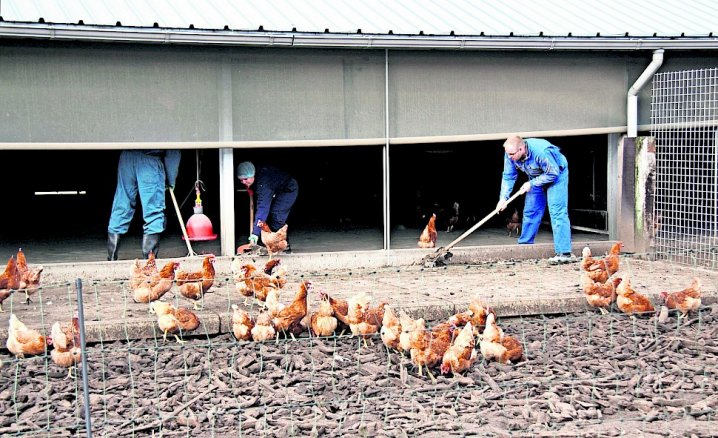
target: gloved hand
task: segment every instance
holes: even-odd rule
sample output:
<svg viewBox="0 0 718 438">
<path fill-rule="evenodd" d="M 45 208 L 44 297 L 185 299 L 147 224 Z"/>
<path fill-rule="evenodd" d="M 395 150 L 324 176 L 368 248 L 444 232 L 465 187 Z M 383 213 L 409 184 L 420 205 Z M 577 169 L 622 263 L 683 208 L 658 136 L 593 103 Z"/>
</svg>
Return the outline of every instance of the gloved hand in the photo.
<svg viewBox="0 0 718 438">
<path fill-rule="evenodd" d="M 500 212 L 504 210 L 507 206 L 507 204 L 506 200 L 500 200 L 497 204 L 495 211 Z"/>
<path fill-rule="evenodd" d="M 248 239 L 249 243 L 253 245 L 257 245 L 258 240 L 258 236 L 254 234 L 251 234 Z"/>
<path fill-rule="evenodd" d="M 174 185 L 166 185 L 166 190 L 170 190 L 173 191 L 174 189 Z"/>
<path fill-rule="evenodd" d="M 531 183 L 527 181 L 527 182 L 523 184 L 519 191 L 519 192 L 523 194 L 528 192 L 529 191 L 531 187 Z"/>
</svg>

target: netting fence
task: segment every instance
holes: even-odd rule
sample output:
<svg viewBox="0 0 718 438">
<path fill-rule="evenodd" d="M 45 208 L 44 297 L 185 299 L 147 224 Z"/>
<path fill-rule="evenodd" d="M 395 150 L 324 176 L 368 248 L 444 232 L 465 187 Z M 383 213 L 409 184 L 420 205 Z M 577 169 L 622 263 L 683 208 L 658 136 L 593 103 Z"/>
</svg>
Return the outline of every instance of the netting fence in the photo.
<svg viewBox="0 0 718 438">
<path fill-rule="evenodd" d="M 684 263 L 698 262 L 713 269 L 718 268 L 718 149 L 716 134 L 718 123 L 718 69 L 707 69 L 659 73 L 654 76 L 651 111 L 652 135 L 656 140 L 656 190 L 654 215 L 655 247 L 656 254 L 660 257 Z"/>
<path fill-rule="evenodd" d="M 566 313 L 557 311 L 531 316 L 502 317 L 501 300 L 510 301 L 513 307 L 534 301 L 541 287 L 557 307 L 561 301 L 582 300 L 576 264 L 555 271 L 536 261 L 507 261 L 429 271 L 414 267 L 309 274 L 318 289 L 342 296 L 369 290 L 377 300 L 385 300 L 416 317 L 425 317 L 432 325 L 465 308 L 467 297 L 478 295 L 489 304 L 495 304 L 502 329 L 521 341 L 526 357 L 515 365 L 477 360 L 463 376 L 441 375 L 435 367 L 436 382 L 419 376 L 409 358 L 388 350 L 376 335 L 369 347 L 347 333 L 320 338 L 303 336 L 260 342 L 239 342 L 227 331 L 233 304 L 243 304 L 230 278 L 218 278 L 215 289 L 206 295 L 199 329 L 182 336 L 187 343 L 165 340 L 146 304 L 134 303 L 126 281 L 82 282 L 81 291 L 87 345 L 83 352 L 86 374 L 80 368 L 67 380 L 67 369 L 56 366 L 48 353 L 18 359 L 3 350 L 0 378 L 0 436 L 87 436 L 86 415 L 89 411 L 92 436 L 422 436 L 433 433 L 440 435 L 570 435 L 613 436 L 637 433 L 709 436 L 718 429 L 718 306 L 705 305 L 685 319 L 672 315 L 663 322 L 654 314 L 632 318 L 613 309 L 606 316 L 594 310 Z M 5 309 L 44 334 L 55 321 L 68 321 L 79 308 L 75 283 L 43 286 L 28 305 L 20 293 L 5 301 Z M 636 286 L 653 292 L 682 283 L 694 275 L 702 276 L 706 290 L 716 292 L 716 278 L 699 269 L 628 259 L 623 264 Z M 302 276 L 292 277 L 281 300 L 289 303 Z M 172 291 L 163 299 L 191 309 L 192 304 Z M 259 309 L 253 301 L 247 309 L 255 316 Z M 316 310 L 316 301 L 310 296 L 310 311 Z"/>
</svg>

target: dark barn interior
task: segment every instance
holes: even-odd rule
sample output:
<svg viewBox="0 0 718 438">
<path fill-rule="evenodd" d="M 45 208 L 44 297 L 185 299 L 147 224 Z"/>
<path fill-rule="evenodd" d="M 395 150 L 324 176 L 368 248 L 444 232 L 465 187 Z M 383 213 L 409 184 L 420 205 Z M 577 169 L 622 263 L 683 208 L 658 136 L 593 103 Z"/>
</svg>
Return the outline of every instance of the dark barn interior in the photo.
<svg viewBox="0 0 718 438">
<path fill-rule="evenodd" d="M 6 212 L 1 233 L 2 242 L 34 240 L 70 241 L 74 238 L 94 238 L 101 240 L 105 235 L 116 182 L 118 151 L 4 151 L 0 153 L 6 166 L 2 175 L 5 191 Z M 501 141 L 492 141 L 430 145 L 392 145 L 390 149 L 391 208 L 392 242 L 396 234 L 418 235 L 426 222 L 426 214 L 437 213 L 439 229 L 443 228 L 454 203 L 459 203 L 459 221 L 455 230 L 464 231 L 491 211 L 497 202 L 502 166 Z M 299 196 L 289 220 L 292 228 L 305 234 L 316 232 L 336 233 L 341 240 L 341 231 L 371 230 L 380 235 L 382 228 L 382 147 L 328 147 L 236 149 L 234 155 L 235 168 L 240 161 L 250 160 L 258 164 L 271 164 L 286 170 L 299 181 Z M 602 229 L 606 225 L 583 211 L 607 210 L 607 143 L 605 135 L 553 138 L 570 162 L 570 206 L 573 225 Z M 202 192 L 204 212 L 212 221 L 215 233 L 220 231 L 219 206 L 218 151 L 208 149 L 199 151 L 199 174 L 206 190 Z M 185 222 L 191 216 L 198 168 L 195 151 L 186 150 L 183 155 L 175 192 Z M 245 243 L 248 232 L 248 195 L 235 179 L 236 244 Z M 167 234 L 182 235 L 169 195 L 167 201 Z M 140 205 L 128 234 L 139 236 L 143 233 Z M 504 228 L 506 214 L 487 222 L 484 228 Z M 35 195 L 44 191 L 84 191 L 78 195 Z M 508 209 L 523 206 L 520 200 Z M 372 247 L 381 248 L 380 238 Z M 333 250 L 328 242 L 326 250 Z"/>
</svg>

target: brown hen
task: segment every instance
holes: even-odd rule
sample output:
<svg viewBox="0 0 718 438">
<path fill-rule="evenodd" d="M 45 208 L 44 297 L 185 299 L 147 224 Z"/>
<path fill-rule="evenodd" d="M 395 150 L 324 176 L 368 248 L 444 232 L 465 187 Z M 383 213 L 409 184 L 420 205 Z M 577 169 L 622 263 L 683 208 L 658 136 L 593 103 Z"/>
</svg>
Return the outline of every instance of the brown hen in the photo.
<svg viewBox="0 0 718 438">
<path fill-rule="evenodd" d="M 678 309 L 681 313 L 680 317 L 686 316 L 689 312 L 697 310 L 701 304 L 702 288 L 701 281 L 696 276 L 689 287 L 680 291 L 670 293 L 668 292 L 661 292 L 660 294 L 663 299 L 665 304 L 668 309 Z"/>
<path fill-rule="evenodd" d="M 434 248 L 436 243 L 437 237 L 436 224 L 435 226 L 436 218 L 436 214 L 432 214 L 427 225 L 424 229 L 419 238 L 418 245 L 421 248 Z"/>
</svg>

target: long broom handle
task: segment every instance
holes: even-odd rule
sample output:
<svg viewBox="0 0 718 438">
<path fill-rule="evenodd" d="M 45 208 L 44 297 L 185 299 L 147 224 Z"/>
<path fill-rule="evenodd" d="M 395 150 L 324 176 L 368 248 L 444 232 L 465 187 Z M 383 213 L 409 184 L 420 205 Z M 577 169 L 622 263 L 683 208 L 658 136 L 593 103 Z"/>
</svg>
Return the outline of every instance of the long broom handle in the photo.
<svg viewBox="0 0 718 438">
<path fill-rule="evenodd" d="M 480 221 L 465 232 L 449 244 L 442 249 L 447 251 L 457 244 L 474 231 L 481 226 L 495 215 L 499 213 L 499 209 L 495 209 Z M 523 193 L 519 191 L 512 195 L 506 202 L 506 206 L 510 203 Z"/>
<path fill-rule="evenodd" d="M 188 251 L 188 255 L 191 256 L 196 255 L 193 250 L 191 246 L 190 242 L 181 214 L 175 195 L 172 188 L 168 188 L 176 211 L 176 213 L 180 223 L 181 229 L 183 233 L 187 247 Z"/>
</svg>

